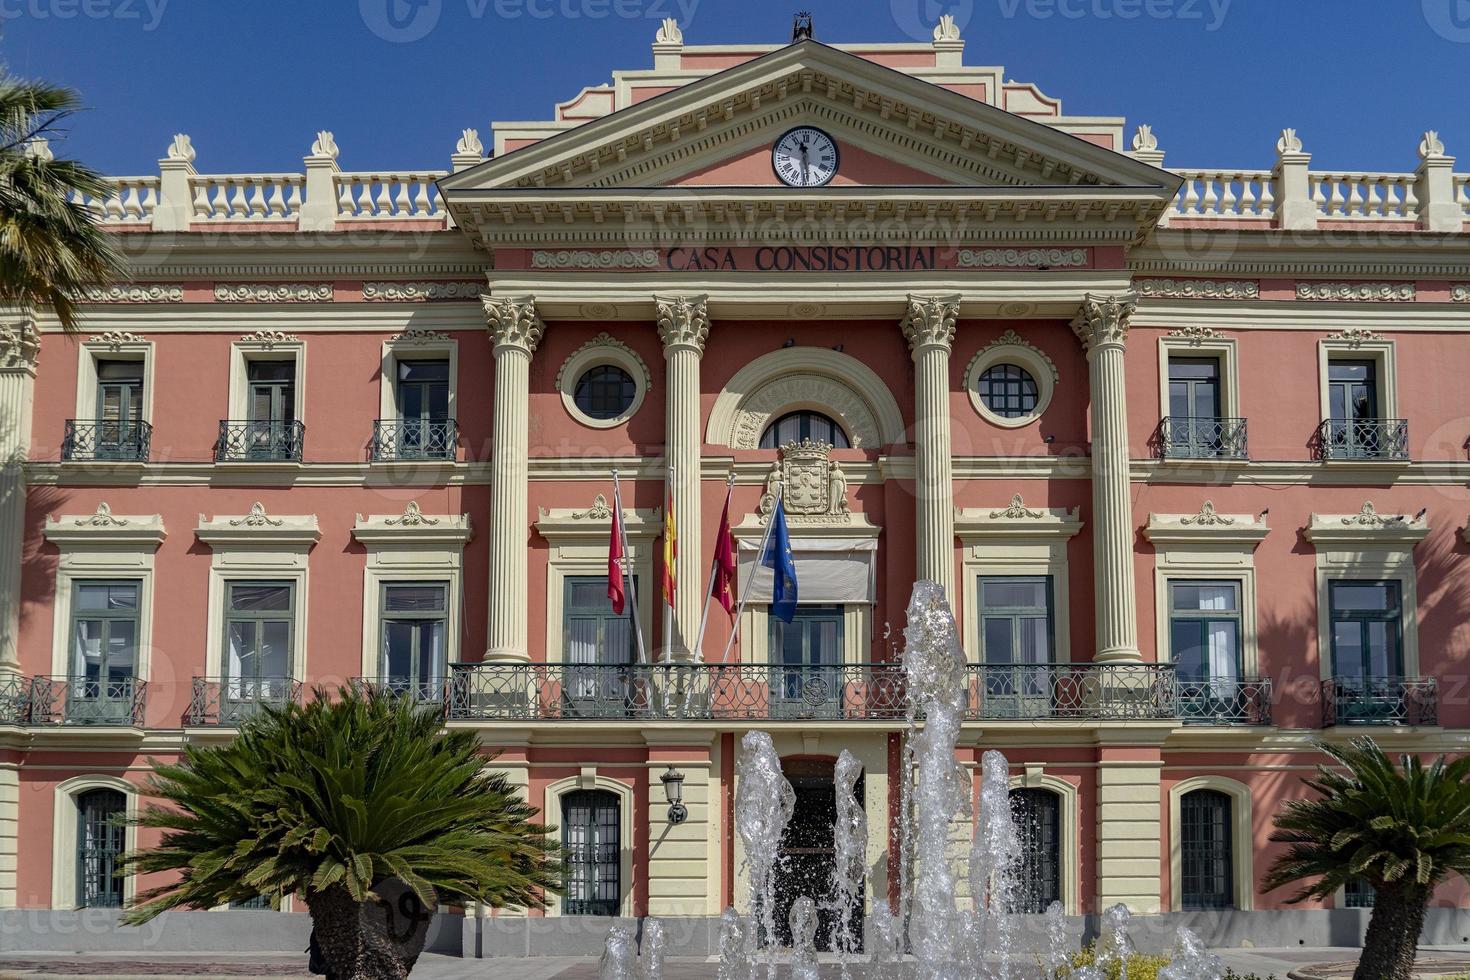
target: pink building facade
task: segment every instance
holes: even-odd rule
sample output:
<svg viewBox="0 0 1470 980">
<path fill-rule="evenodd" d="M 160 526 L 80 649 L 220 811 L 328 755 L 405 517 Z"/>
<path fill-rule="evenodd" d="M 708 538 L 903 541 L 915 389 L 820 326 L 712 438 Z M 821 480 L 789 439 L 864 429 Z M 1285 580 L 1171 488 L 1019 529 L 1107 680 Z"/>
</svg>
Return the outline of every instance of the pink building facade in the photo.
<svg viewBox="0 0 1470 980">
<path fill-rule="evenodd" d="M 692 46 L 667 22 L 653 45 L 653 63 L 557 105 L 551 121 L 495 123 L 492 151 L 466 130 L 446 171 L 352 173 L 327 132 L 295 175 L 203 174 L 188 136 L 176 137 L 156 176 L 118 180 L 115 196 L 93 203 L 126 252 L 134 279 L 89 296 L 83 332 L 68 336 L 47 313 L 7 315 L 0 341 L 5 461 L 0 551 L 0 906 L 50 936 L 78 908 L 101 923 L 141 885 L 105 873 L 135 832 L 108 830 L 107 815 L 137 809 L 150 763 L 229 736 L 258 705 L 355 682 L 440 704 L 450 727 L 470 727 L 569 848 L 569 887 L 547 913 L 470 909 L 462 923 L 466 950 L 596 949 L 609 915 L 686 919 L 696 947 L 725 906 L 745 903 L 732 818 L 737 743 L 752 727 L 771 731 L 798 794 L 799 870 L 825 875 L 834 757 L 857 754 L 872 835 L 870 898 L 894 890 L 886 839 L 901 804 L 904 701 L 895 659 L 914 581 L 946 587 L 972 668 L 962 763 L 1002 749 L 1026 833 L 1027 908 L 1087 916 L 1116 903 L 1223 943 L 1334 944 L 1357 937 L 1371 893 L 1298 907 L 1256 884 L 1274 857 L 1270 819 L 1323 758 L 1312 744 L 1370 734 L 1396 752 L 1462 752 L 1470 717 L 1461 688 L 1470 644 L 1470 413 L 1470 193 L 1436 134 L 1426 134 L 1414 174 L 1319 173 L 1291 130 L 1263 171 L 1169 169 L 1147 125 L 1124 141 L 1124 119 L 1069 116 L 1039 88 L 963 62 L 964 42 L 948 19 L 924 45 Z M 740 625 L 703 596 L 727 487 L 744 588 L 779 489 L 789 520 L 802 599 L 790 625 L 771 616 L 769 573 L 756 574 Z M 605 576 L 615 471 L 620 481 L 638 615 L 611 611 Z M 1430 930 L 1457 942 L 1467 895 L 1458 884 L 1436 894 Z M 673 606 L 660 594 L 669 506 L 678 529 Z M 672 821 L 663 776 L 679 772 L 688 819 Z M 189 921 L 236 924 L 247 911 L 216 910 Z"/>
</svg>

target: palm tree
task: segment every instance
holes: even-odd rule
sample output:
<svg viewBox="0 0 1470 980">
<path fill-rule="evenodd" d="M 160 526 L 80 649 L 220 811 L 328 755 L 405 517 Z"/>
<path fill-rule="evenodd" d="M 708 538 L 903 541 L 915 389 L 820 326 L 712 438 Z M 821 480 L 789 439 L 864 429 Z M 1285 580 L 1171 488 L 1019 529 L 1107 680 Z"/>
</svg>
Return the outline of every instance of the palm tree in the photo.
<svg viewBox="0 0 1470 980">
<path fill-rule="evenodd" d="M 46 140 L 58 134 L 58 124 L 80 106 L 75 91 L 38 82 L 28 82 L 0 73 L 0 304 L 50 309 L 67 331 L 77 329 L 77 301 L 86 288 L 123 277 L 122 263 L 109 235 L 98 227 L 95 214 L 74 199 L 76 193 L 99 199 L 110 192 L 105 178 L 75 161 L 54 159 Z"/>
<path fill-rule="evenodd" d="M 1289 845 L 1263 880 L 1267 890 L 1303 882 L 1290 902 L 1329 898 L 1355 878 L 1372 885 L 1376 898 L 1354 980 L 1409 980 L 1429 900 L 1436 886 L 1452 873 L 1470 878 L 1470 756 L 1449 763 L 1441 756 L 1427 766 L 1417 757 L 1404 756 L 1396 766 L 1371 738 L 1361 738 L 1346 746 L 1318 743 L 1319 749 L 1337 761 L 1346 772 L 1319 765 L 1316 777 L 1306 782 L 1321 798 L 1290 800 L 1276 817 L 1271 841 Z"/>
<path fill-rule="evenodd" d="M 149 790 L 166 805 L 150 804 L 136 819 L 137 825 L 164 831 L 159 846 L 127 854 L 123 866 L 131 873 L 171 872 L 169 881 L 140 894 L 125 920 L 136 925 L 174 908 L 207 908 L 269 895 L 274 903 L 292 893 L 305 900 L 322 953 L 335 976 L 347 980 L 407 977 L 422 950 L 430 912 L 440 904 L 475 901 L 501 906 L 544 907 L 543 895 L 560 884 L 556 848 L 502 775 L 488 774 L 473 731 L 442 731 L 442 715 L 413 702 L 344 688 L 334 698 L 319 688 L 309 704 L 264 709 L 226 746 L 188 747 L 182 763 L 156 766 Z"/>
</svg>

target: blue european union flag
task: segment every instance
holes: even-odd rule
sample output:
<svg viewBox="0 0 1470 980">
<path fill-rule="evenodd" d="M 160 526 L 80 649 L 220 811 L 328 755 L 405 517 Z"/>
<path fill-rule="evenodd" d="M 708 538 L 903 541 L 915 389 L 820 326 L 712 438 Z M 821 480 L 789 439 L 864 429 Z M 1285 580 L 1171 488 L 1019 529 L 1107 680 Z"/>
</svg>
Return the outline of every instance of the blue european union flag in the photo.
<svg viewBox="0 0 1470 980">
<path fill-rule="evenodd" d="M 761 566 L 773 569 L 773 580 L 771 614 L 788 624 L 793 621 L 797 607 L 798 593 L 797 579 L 783 503 L 778 499 L 772 517 L 772 528 L 766 549 L 761 558 Z"/>
</svg>

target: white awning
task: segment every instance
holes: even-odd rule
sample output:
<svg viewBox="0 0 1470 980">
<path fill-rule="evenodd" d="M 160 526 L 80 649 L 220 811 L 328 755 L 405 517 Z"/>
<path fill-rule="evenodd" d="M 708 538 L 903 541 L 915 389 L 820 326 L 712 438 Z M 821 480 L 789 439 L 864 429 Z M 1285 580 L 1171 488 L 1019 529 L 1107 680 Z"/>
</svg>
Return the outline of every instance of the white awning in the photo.
<svg viewBox="0 0 1470 980">
<path fill-rule="evenodd" d="M 792 536 L 790 542 L 796 567 L 799 605 L 833 604 L 872 604 L 875 600 L 875 586 L 877 541 L 873 538 L 803 537 Z M 749 601 L 753 603 L 769 603 L 771 599 L 773 571 L 758 564 L 759 539 L 739 541 L 739 579 L 742 595 L 747 581 L 754 575 Z"/>
</svg>

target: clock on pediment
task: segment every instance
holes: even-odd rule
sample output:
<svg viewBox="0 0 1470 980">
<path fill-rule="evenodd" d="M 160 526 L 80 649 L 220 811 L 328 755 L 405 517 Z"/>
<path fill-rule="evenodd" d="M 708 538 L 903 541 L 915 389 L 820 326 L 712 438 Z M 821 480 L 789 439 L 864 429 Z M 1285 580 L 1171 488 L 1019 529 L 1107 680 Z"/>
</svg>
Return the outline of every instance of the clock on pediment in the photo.
<svg viewBox="0 0 1470 980">
<path fill-rule="evenodd" d="M 772 150 L 772 162 L 775 175 L 786 185 L 796 187 L 815 187 L 827 185 L 836 174 L 839 166 L 839 150 L 835 140 L 822 130 L 811 126 L 798 126 L 787 131 L 775 143 Z"/>
</svg>

